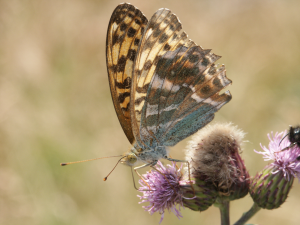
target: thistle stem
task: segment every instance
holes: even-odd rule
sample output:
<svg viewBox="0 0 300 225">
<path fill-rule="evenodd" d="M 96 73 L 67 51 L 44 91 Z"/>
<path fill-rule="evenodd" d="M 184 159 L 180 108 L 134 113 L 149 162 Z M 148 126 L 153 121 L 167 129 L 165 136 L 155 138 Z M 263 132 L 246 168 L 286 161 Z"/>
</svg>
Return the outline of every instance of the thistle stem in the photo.
<svg viewBox="0 0 300 225">
<path fill-rule="evenodd" d="M 229 213 L 229 201 L 227 200 L 225 200 L 221 198 L 217 198 L 216 203 L 214 205 L 219 208 L 221 217 L 221 225 L 228 225 L 230 224 Z"/>
<path fill-rule="evenodd" d="M 244 224 L 254 215 L 262 208 L 260 207 L 255 203 L 254 203 L 249 211 L 243 214 L 241 218 L 235 223 L 233 224 L 236 225 L 242 225 Z"/>
</svg>

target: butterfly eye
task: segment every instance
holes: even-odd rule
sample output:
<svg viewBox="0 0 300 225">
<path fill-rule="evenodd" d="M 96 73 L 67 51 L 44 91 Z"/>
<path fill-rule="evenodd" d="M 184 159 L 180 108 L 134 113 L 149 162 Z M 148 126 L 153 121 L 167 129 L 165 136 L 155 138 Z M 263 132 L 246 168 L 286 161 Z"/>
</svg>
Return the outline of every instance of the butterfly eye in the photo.
<svg viewBox="0 0 300 225">
<path fill-rule="evenodd" d="M 135 154 L 129 154 L 126 158 L 127 163 L 130 164 L 134 164 L 137 160 L 137 158 Z"/>
</svg>

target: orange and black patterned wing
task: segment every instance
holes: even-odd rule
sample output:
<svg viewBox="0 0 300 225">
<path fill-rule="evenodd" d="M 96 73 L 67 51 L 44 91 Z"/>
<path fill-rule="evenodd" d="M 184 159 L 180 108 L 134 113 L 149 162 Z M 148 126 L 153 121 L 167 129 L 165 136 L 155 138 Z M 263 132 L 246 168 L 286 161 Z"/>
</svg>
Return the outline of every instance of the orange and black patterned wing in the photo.
<svg viewBox="0 0 300 225">
<path fill-rule="evenodd" d="M 130 4 L 124 3 L 117 6 L 112 15 L 109 24 L 107 33 L 106 50 L 107 67 L 111 93 L 116 112 L 121 125 L 130 143 L 133 143 L 135 139 L 132 130 L 130 112 L 130 99 L 133 65 L 137 54 L 137 50 L 143 33 L 148 21 L 141 11 L 132 5 Z"/>
</svg>

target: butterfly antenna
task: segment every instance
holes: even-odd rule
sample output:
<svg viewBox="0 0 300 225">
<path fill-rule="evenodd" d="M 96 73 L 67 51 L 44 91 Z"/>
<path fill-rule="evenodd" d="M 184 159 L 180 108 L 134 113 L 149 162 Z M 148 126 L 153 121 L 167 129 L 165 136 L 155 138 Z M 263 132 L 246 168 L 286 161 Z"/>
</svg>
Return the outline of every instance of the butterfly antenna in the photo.
<svg viewBox="0 0 300 225">
<path fill-rule="evenodd" d="M 64 166 L 77 163 L 86 162 L 95 160 L 107 158 L 116 157 L 120 157 L 123 155 L 118 155 L 120 156 L 114 156 L 104 157 L 91 159 L 78 161 L 65 163 L 60 163 L 61 166 Z M 123 158 L 122 156 L 121 160 Z"/>
<path fill-rule="evenodd" d="M 128 157 L 126 156 L 122 156 L 124 157 L 120 158 L 114 167 L 110 172 L 103 180 L 106 181 L 108 177 L 113 171 L 123 158 Z"/>
<path fill-rule="evenodd" d="M 286 139 L 286 135 L 287 137 L 289 133 L 287 133 L 281 140 L 279 143 L 279 147 L 281 143 L 284 139 L 285 137 Z"/>
</svg>

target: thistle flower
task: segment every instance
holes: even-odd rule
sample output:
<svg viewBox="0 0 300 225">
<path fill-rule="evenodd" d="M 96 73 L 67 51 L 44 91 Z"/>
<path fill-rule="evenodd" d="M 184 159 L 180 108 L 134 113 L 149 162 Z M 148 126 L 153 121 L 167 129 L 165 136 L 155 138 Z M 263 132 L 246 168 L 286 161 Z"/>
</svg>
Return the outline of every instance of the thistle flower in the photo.
<svg viewBox="0 0 300 225">
<path fill-rule="evenodd" d="M 152 170 L 143 175 L 139 182 L 142 186 L 138 189 L 143 193 L 143 197 L 138 195 L 142 201 L 140 203 L 150 202 L 149 206 L 143 206 L 151 215 L 156 212 L 160 212 L 161 216 L 160 224 L 164 217 L 165 210 L 172 212 L 180 219 L 181 216 L 180 209 L 186 207 L 196 211 L 203 211 L 210 207 L 214 203 L 218 193 L 214 186 L 208 185 L 203 181 L 193 179 L 191 180 L 185 180 L 181 171 L 182 167 L 177 168 L 175 162 L 171 165 L 163 166 L 159 160 L 155 168 L 157 170 Z"/>
<path fill-rule="evenodd" d="M 228 200 L 234 200 L 243 197 L 248 193 L 249 183 L 249 175 L 245 167 L 244 162 L 240 157 L 242 141 L 244 133 L 235 126 L 229 123 L 230 124 L 218 124 L 210 125 L 202 129 L 194 135 L 187 149 L 187 154 L 186 159 L 191 160 L 192 176 L 197 179 L 212 183 L 217 187 L 218 191 L 229 198 Z"/>
<path fill-rule="evenodd" d="M 300 148 L 296 145 L 292 147 L 288 148 L 291 144 L 288 139 L 281 139 L 285 136 L 286 132 L 277 133 L 276 132 L 274 136 L 272 132 L 268 136 L 270 142 L 268 148 L 261 145 L 264 152 L 254 151 L 259 154 L 262 154 L 265 161 L 273 160 L 273 162 L 268 165 L 251 180 L 250 189 L 250 194 L 254 201 L 259 207 L 267 209 L 273 209 L 277 208 L 284 203 L 293 184 L 294 177 L 300 178 L 299 174 L 300 170 L 300 162 L 296 159 L 300 154 Z M 286 148 L 287 150 L 281 151 Z"/>
<path fill-rule="evenodd" d="M 171 211 L 180 219 L 181 215 L 180 210 L 183 205 L 182 199 L 184 198 L 183 193 L 180 188 L 180 180 L 182 177 L 181 168 L 177 169 L 175 163 L 168 165 L 165 168 L 159 160 L 156 166 L 156 170 L 152 170 L 143 175 L 143 179 L 140 179 L 139 182 L 141 186 L 139 189 L 143 194 L 143 196 L 138 196 L 142 200 L 140 203 L 150 202 L 149 206 L 143 206 L 151 215 L 156 212 L 159 212 L 161 215 L 161 219 L 159 223 L 161 223 L 164 217 L 165 210 Z"/>
<path fill-rule="evenodd" d="M 274 171 L 271 173 L 277 173 L 282 170 L 283 175 L 287 180 L 291 179 L 291 176 L 296 177 L 300 180 L 300 160 L 297 160 L 297 158 L 300 154 L 300 149 L 298 145 L 294 145 L 294 146 L 283 151 L 282 150 L 292 145 L 288 138 L 282 139 L 287 133 L 286 131 L 280 133 L 276 132 L 274 136 L 272 131 L 268 136 L 269 140 L 270 140 L 268 148 L 261 145 L 263 152 L 261 152 L 254 150 L 257 154 L 262 154 L 265 161 L 273 160 L 273 161 L 270 165 L 274 166 Z"/>
</svg>

